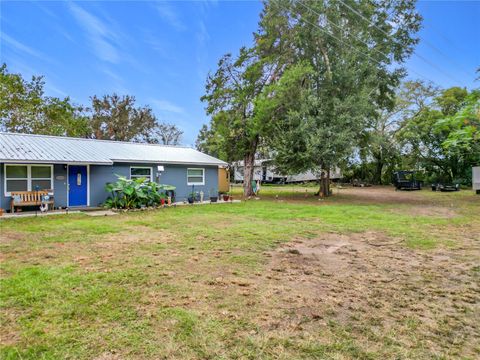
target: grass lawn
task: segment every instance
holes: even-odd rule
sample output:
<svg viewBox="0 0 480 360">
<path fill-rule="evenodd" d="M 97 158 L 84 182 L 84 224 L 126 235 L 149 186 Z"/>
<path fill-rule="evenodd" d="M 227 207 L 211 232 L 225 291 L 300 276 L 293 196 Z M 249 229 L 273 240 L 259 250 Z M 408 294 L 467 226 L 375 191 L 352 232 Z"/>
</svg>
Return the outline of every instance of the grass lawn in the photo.
<svg viewBox="0 0 480 360">
<path fill-rule="evenodd" d="M 92 217 L 82 214 L 0 220 L 1 271 L 0 294 L 0 359 L 13 359 L 369 359 L 480 358 L 480 197 L 467 190 L 458 193 L 396 192 L 389 188 L 336 189 L 332 198 L 320 200 L 312 195 L 315 189 L 310 187 L 264 187 L 260 199 L 235 204 L 188 206 L 104 217 Z"/>
</svg>

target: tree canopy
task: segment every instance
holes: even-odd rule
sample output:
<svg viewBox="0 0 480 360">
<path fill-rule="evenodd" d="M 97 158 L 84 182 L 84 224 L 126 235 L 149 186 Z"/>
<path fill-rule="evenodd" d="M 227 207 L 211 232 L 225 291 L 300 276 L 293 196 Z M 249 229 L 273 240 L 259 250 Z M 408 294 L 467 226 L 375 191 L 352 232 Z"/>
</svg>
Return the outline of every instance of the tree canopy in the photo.
<svg viewBox="0 0 480 360">
<path fill-rule="evenodd" d="M 156 124 L 156 119 L 152 112 L 151 108 L 147 106 L 141 107 L 135 107 L 135 98 L 129 95 L 121 96 L 114 94 L 112 95 L 105 95 L 102 97 L 93 96 L 91 99 L 92 103 L 92 117 L 91 124 L 93 137 L 99 139 L 129 141 L 149 142 L 151 135 L 151 130 L 153 130 Z"/>
<path fill-rule="evenodd" d="M 0 126 L 4 131 L 30 133 L 71 136 L 78 137 L 84 137 L 89 135 L 89 122 L 83 107 L 73 104 L 68 97 L 62 99 L 54 97 L 49 97 L 44 95 L 44 79 L 40 76 L 35 76 L 29 81 L 24 80 L 20 74 L 15 74 L 9 73 L 5 64 L 0 67 Z"/>
<path fill-rule="evenodd" d="M 98 96 L 91 96 L 91 106 L 84 106 L 73 104 L 68 96 L 63 99 L 46 96 L 44 92 L 45 83 L 42 76 L 33 76 L 30 82 L 26 80 L 19 74 L 8 73 L 6 63 L 0 67 L 0 129 L 4 131 L 37 134 L 92 138 L 113 140 L 158 143 L 169 145 L 176 145 L 180 144 L 183 132 L 174 124 L 159 122 L 149 106 L 136 106 L 135 97 L 128 95 L 121 96 L 117 94 Z"/>
<path fill-rule="evenodd" d="M 160 123 L 155 126 L 153 138 L 151 141 L 157 143 L 165 145 L 180 145 L 183 133 L 183 131 L 178 128 L 175 124 L 164 123 Z"/>
<path fill-rule="evenodd" d="M 225 55 L 219 60 L 217 70 L 208 76 L 205 95 L 201 98 L 206 104 L 206 113 L 212 116 L 210 131 L 217 135 L 209 134 L 205 128 L 202 134 L 206 141 L 214 139 L 219 148 L 218 153 L 223 154 L 228 161 L 243 160 L 245 165 L 244 193 L 248 196 L 253 194 L 251 182 L 253 178 L 253 166 L 255 156 L 266 124 L 257 116 L 256 100 L 269 83 L 272 72 L 266 70 L 265 64 L 258 56 L 255 49 L 244 48 L 240 49 L 238 56 L 233 57 L 230 53 Z M 208 143 L 204 145 L 197 139 L 197 147 L 208 146 Z"/>
<path fill-rule="evenodd" d="M 229 160 L 243 159 L 245 163 L 245 195 L 250 195 L 250 174 L 256 150 L 260 144 L 267 146 L 277 167 L 286 173 L 310 170 L 315 171 L 328 170 L 346 160 L 356 145 L 357 134 L 365 128 L 368 119 L 379 115 L 379 110 L 392 108 L 395 101 L 395 90 L 405 72 L 400 65 L 412 52 L 418 40 L 415 35 L 420 26 L 420 16 L 416 13 L 414 1 L 391 2 L 380 1 L 355 3 L 356 10 L 363 15 L 361 19 L 341 2 L 277 0 L 264 3 L 257 32 L 254 36 L 255 44 L 249 49 L 241 49 L 239 57 L 232 61 L 230 54 L 223 57 L 214 76 L 209 77 L 206 88 L 207 114 L 212 115 L 210 131 L 220 134 L 216 143 L 226 153 Z M 289 101 L 296 96 L 297 101 Z"/>
</svg>

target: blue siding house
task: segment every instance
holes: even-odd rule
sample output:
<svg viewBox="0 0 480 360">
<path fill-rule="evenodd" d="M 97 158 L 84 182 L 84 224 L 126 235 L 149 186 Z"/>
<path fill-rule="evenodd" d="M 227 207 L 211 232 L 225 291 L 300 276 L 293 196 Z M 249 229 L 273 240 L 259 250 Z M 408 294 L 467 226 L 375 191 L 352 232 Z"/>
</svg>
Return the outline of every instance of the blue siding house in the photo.
<svg viewBox="0 0 480 360">
<path fill-rule="evenodd" d="M 12 191 L 50 190 L 53 195 L 55 207 L 95 207 L 103 204 L 109 194 L 104 190 L 106 183 L 115 182 L 118 175 L 130 178 L 145 177 L 160 184 L 176 185 L 176 201 L 183 201 L 193 189 L 204 192 L 206 198 L 211 192 L 218 193 L 218 168 L 228 166 L 225 162 L 188 147 L 169 146 L 150 144 L 38 135 L 7 133 L 0 133 L 0 208 L 9 209 Z"/>
</svg>

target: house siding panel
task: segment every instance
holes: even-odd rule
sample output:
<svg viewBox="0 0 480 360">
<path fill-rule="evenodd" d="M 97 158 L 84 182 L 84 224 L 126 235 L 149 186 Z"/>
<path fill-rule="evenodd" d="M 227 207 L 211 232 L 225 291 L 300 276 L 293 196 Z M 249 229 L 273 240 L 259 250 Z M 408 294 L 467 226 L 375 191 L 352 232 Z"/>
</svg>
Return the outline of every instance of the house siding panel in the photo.
<svg viewBox="0 0 480 360">
<path fill-rule="evenodd" d="M 151 167 L 153 171 L 153 179 L 155 182 L 157 170 L 157 165 L 153 164 L 137 163 L 115 163 L 112 165 L 90 165 L 90 206 L 99 206 L 103 204 L 109 195 L 105 190 L 105 184 L 117 181 L 117 176 L 123 176 L 130 179 L 130 167 L 134 166 L 145 167 Z"/>
<path fill-rule="evenodd" d="M 67 207 L 67 172 L 64 165 L 56 164 L 54 167 L 54 183 L 53 181 L 55 207 Z M 4 195 L 4 183 L 5 179 L 4 168 L 4 164 L 0 162 L 0 207 L 4 209 L 10 209 L 10 204 L 11 198 Z"/>
<path fill-rule="evenodd" d="M 151 167 L 153 171 L 153 181 L 162 184 L 167 184 L 176 186 L 176 201 L 183 201 L 192 190 L 192 186 L 187 186 L 187 168 L 201 168 L 205 169 L 205 185 L 197 185 L 194 187 L 195 191 L 203 191 L 206 200 L 210 194 L 210 188 L 216 194 L 218 191 L 218 166 L 158 164 L 144 163 L 115 163 L 112 165 L 90 165 L 90 206 L 98 206 L 104 203 L 109 195 L 105 190 L 105 185 L 110 182 L 115 182 L 118 175 L 130 178 L 130 167 L 134 166 Z M 65 164 L 54 164 L 54 191 L 55 207 L 66 207 L 68 203 L 68 193 L 67 189 L 68 175 Z M 4 196 L 4 168 L 1 163 L 0 176 L 0 206 L 5 209 L 9 209 L 10 198 Z M 158 165 L 164 165 L 164 171 L 160 173 L 156 170 Z"/>
<path fill-rule="evenodd" d="M 157 166 L 163 164 L 129 163 L 115 163 L 111 166 L 97 165 L 90 165 L 90 206 L 98 206 L 103 203 L 109 195 L 105 190 L 105 184 L 109 182 L 115 182 L 118 175 L 130 178 L 130 167 L 135 166 L 148 167 L 152 167 L 153 173 L 153 181 L 162 184 L 167 184 L 177 186 L 176 193 L 177 201 L 183 201 L 192 190 L 192 186 L 187 186 L 187 168 L 205 168 L 205 185 L 201 186 L 195 186 L 195 191 L 203 191 L 207 199 L 210 189 L 214 189 L 214 193 L 218 192 L 218 166 L 180 165 L 164 165 L 164 171 L 158 174 Z"/>
<path fill-rule="evenodd" d="M 126 176 L 119 171 L 114 169 L 114 166 L 106 165 L 108 166 L 98 165 L 90 165 L 90 206 L 98 206 L 104 203 L 104 202 L 108 196 L 107 192 L 105 190 L 105 185 L 110 182 L 114 182 L 116 178 L 115 174 Z"/>
<path fill-rule="evenodd" d="M 54 206 L 57 207 L 63 207 L 61 208 L 67 207 L 67 195 L 68 197 L 67 188 L 67 174 L 66 165 L 56 164 L 54 167 Z"/>
<path fill-rule="evenodd" d="M 164 172 L 162 172 L 158 180 L 159 183 L 173 185 L 177 187 L 176 192 L 176 201 L 183 201 L 192 191 L 192 186 L 187 186 L 187 168 L 205 168 L 205 186 L 195 185 L 194 190 L 199 192 L 203 190 L 205 199 L 208 198 L 210 189 L 214 189 L 215 195 L 218 191 L 218 166 L 210 166 L 192 165 L 188 166 L 180 165 L 167 165 Z"/>
<path fill-rule="evenodd" d="M 7 206 L 9 206 L 9 204 L 7 204 L 7 200 L 4 196 L 4 177 L 3 173 L 4 169 L 4 164 L 2 163 L 0 163 L 0 204 L 0 208 L 7 209 Z"/>
</svg>

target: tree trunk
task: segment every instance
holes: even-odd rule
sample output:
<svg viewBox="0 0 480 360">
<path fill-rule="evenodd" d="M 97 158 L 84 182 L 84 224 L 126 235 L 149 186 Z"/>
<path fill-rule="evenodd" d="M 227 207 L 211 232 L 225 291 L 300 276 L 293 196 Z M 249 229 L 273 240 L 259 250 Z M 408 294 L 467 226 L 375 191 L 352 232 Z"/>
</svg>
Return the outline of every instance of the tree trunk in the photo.
<svg viewBox="0 0 480 360">
<path fill-rule="evenodd" d="M 330 182 L 331 184 L 330 175 L 330 168 L 327 169 L 326 186 L 326 192 L 327 196 L 333 195 L 332 194 L 330 190 Z"/>
<path fill-rule="evenodd" d="M 249 197 L 254 195 L 253 190 L 252 183 L 254 172 L 254 168 L 255 152 L 245 155 L 244 160 L 244 180 L 243 184 L 244 192 L 244 197 Z"/>
<path fill-rule="evenodd" d="M 244 192 L 244 197 L 249 197 L 254 195 L 252 184 L 252 182 L 254 175 L 254 167 L 255 155 L 257 150 L 257 146 L 259 141 L 259 137 L 257 135 L 250 144 L 250 148 L 248 152 L 244 157 L 244 180 L 243 184 Z"/>
<path fill-rule="evenodd" d="M 325 174 L 323 170 L 321 172 L 319 188 L 318 195 L 323 198 L 324 196 L 325 198 Z"/>
<path fill-rule="evenodd" d="M 326 173 L 323 169 L 321 172 L 320 183 L 318 192 L 314 194 L 321 197 L 327 197 L 331 195 L 330 192 L 330 170 L 328 169 Z"/>
<path fill-rule="evenodd" d="M 382 160 L 377 160 L 376 165 L 374 182 L 376 183 L 374 184 L 381 185 L 382 183 L 382 175 L 384 164 Z"/>
</svg>

